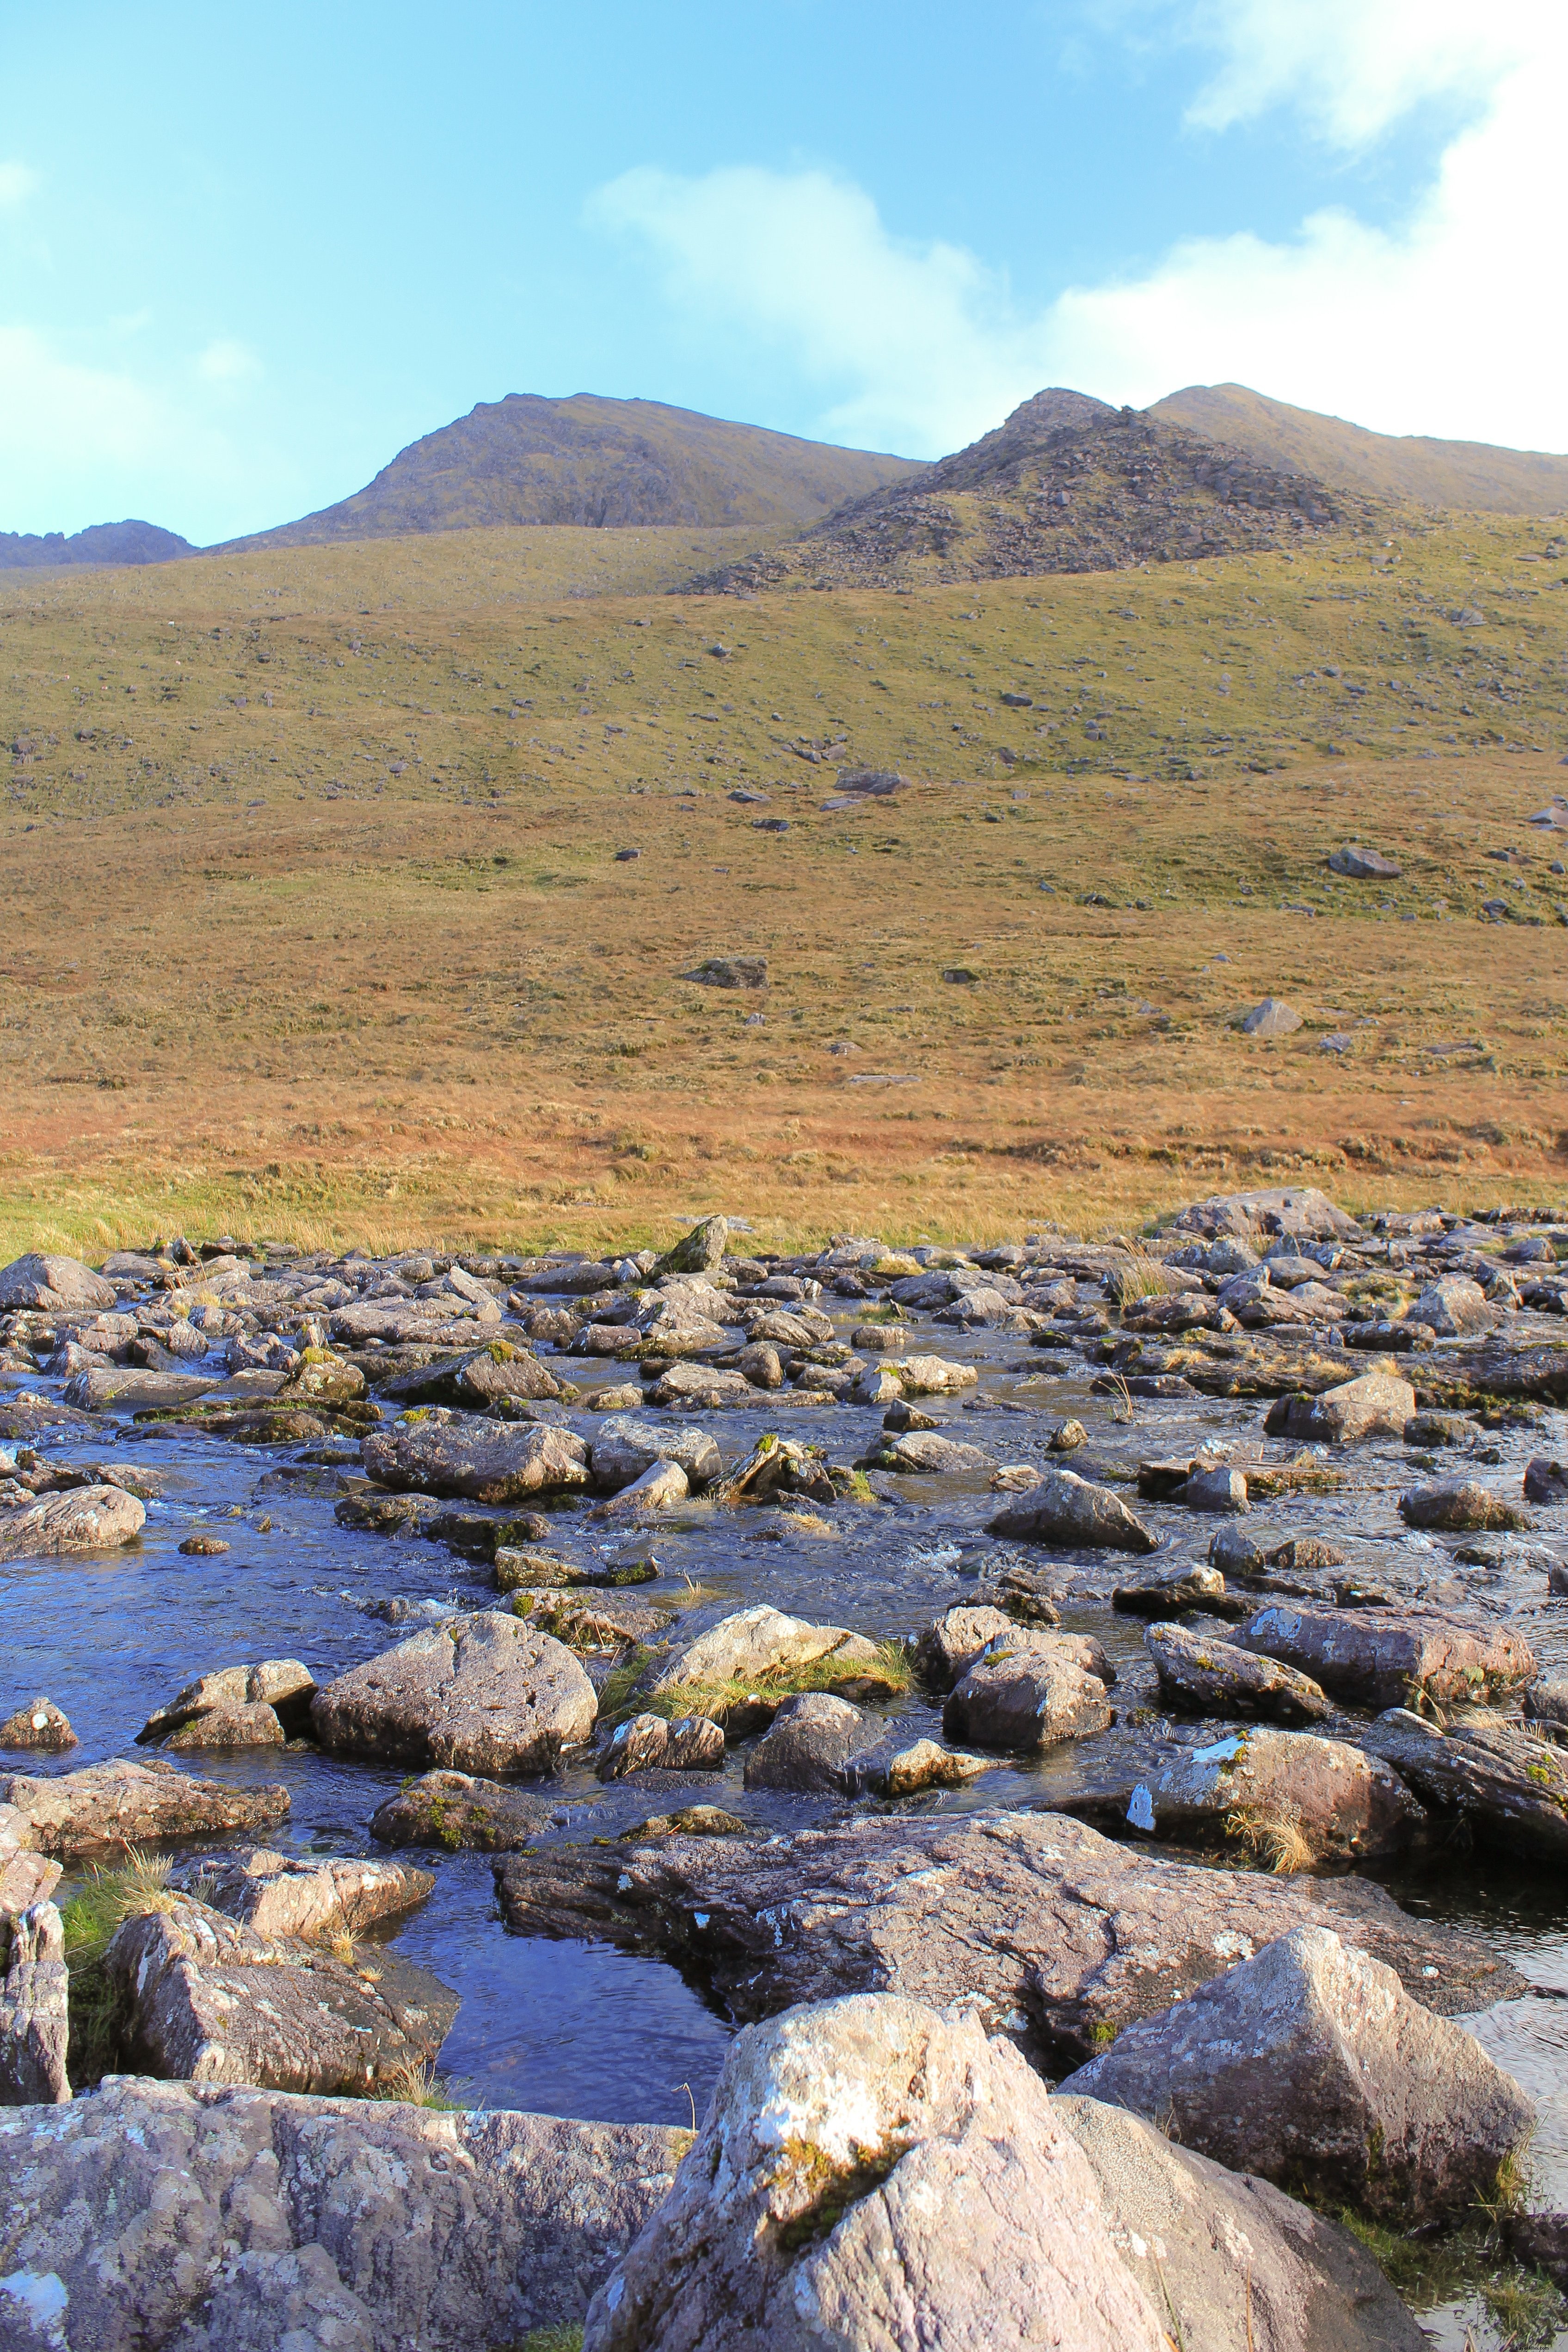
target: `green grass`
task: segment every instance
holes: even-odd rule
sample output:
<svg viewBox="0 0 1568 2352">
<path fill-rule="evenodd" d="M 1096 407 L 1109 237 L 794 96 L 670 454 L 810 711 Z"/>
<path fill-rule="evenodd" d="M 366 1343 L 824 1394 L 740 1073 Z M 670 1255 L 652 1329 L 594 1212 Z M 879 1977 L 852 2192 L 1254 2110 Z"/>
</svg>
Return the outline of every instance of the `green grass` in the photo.
<svg viewBox="0 0 1568 2352">
<path fill-rule="evenodd" d="M 689 1716 L 704 1716 L 720 1722 L 750 1696 L 779 1699 L 812 1691 L 840 1693 L 864 1680 L 875 1681 L 874 1704 L 906 1694 L 912 1685 L 913 1673 L 910 1654 L 900 1642 L 879 1643 L 875 1664 L 836 1661 L 830 1656 L 806 1664 L 770 1669 L 753 1677 L 715 1682 L 681 1683 L 657 1694 L 633 1693 L 629 1685 L 644 1669 L 625 1669 L 630 1679 L 612 1695 L 609 1683 L 601 1696 L 600 1721 L 611 1726 L 642 1711 L 673 1720 Z"/>
<path fill-rule="evenodd" d="M 68 2045 L 69 2076 L 74 2090 L 89 2088 L 117 2063 L 114 1995 L 103 1965 L 104 1954 L 116 1930 L 125 1920 L 167 1906 L 168 1860 L 132 1851 L 124 1864 L 90 1871 L 61 1906 L 69 2004 Z"/>
</svg>

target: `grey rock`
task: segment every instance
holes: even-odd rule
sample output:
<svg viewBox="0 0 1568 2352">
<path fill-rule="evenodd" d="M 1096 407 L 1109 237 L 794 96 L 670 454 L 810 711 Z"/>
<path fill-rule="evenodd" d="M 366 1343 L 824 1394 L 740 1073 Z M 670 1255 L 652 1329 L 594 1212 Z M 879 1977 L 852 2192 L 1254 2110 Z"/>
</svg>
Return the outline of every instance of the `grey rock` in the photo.
<svg viewBox="0 0 1568 2352">
<path fill-rule="evenodd" d="M 874 1673 L 881 1662 L 875 1643 L 840 1626 L 815 1624 L 761 1605 L 731 1614 L 674 1652 L 642 1685 L 653 1696 L 690 1685 L 705 1685 L 787 1676 L 791 1671 L 831 1663 L 851 1679 L 858 1673 Z"/>
<path fill-rule="evenodd" d="M 155 1711 L 137 1735 L 138 1745 L 159 1745 L 183 1727 L 218 1709 L 247 1706 L 266 1706 L 288 1732 L 296 1736 L 309 1729 L 311 1700 L 317 1686 L 310 1670 L 297 1660 L 268 1660 L 221 1669 L 204 1675 L 184 1687 L 165 1706 Z"/>
<path fill-rule="evenodd" d="M 1012 1625 L 985 1644 L 949 1696 L 943 1707 L 943 1732 L 948 1738 L 1015 1752 L 1031 1752 L 1067 1738 L 1084 1738 L 1107 1727 L 1113 1717 L 1103 1680 L 1086 1668 L 1081 1650 L 1073 1638 Z"/>
<path fill-rule="evenodd" d="M 631 1485 L 658 1462 L 673 1462 L 682 1470 L 692 1490 L 700 1491 L 721 1476 L 722 1465 L 718 1445 L 709 1433 L 697 1427 L 675 1428 L 616 1414 L 605 1420 L 593 1433 L 591 1455 L 594 1483 L 601 1492 L 612 1493 Z"/>
<path fill-rule="evenodd" d="M 1554 1507 L 1568 1502 L 1568 1465 L 1546 1456 L 1535 1456 L 1527 1465 L 1523 1478 L 1523 1490 L 1527 1500 L 1538 1506 Z"/>
<path fill-rule="evenodd" d="M 30 2106 L 67 2104 L 72 2096 L 67 2071 L 68 2028 L 68 1985 L 61 1915 L 47 1898 L 24 1910 L 12 1923 L 9 1959 L 0 2000 L 0 2105 Z"/>
<path fill-rule="evenodd" d="M 1361 1609 L 1346 1612 L 1310 1604 L 1279 1601 L 1264 1606 L 1237 1636 L 1242 1646 L 1282 1661 L 1310 1675 L 1332 1696 L 1376 1709 L 1405 1706 L 1423 1695 L 1439 1704 L 1499 1696 L 1523 1686 L 1534 1679 L 1535 1659 L 1523 1640 L 1505 1624 L 1482 1620 L 1466 1622 L 1427 1604 L 1409 1601 L 1395 1610 Z"/>
<path fill-rule="evenodd" d="M 362 1442 L 362 1458 L 368 1475 L 384 1486 L 501 1505 L 543 1492 L 585 1486 L 588 1481 L 588 1449 L 584 1441 L 565 1429 L 528 1424 L 500 1424 L 482 1417 L 452 1415 L 437 1408 L 373 1432 Z"/>
<path fill-rule="evenodd" d="M 72 1555 L 121 1548 L 138 1539 L 145 1522 L 145 1507 L 136 1496 L 112 1485 L 78 1486 L 8 1508 L 0 1508 L 0 1560 Z"/>
<path fill-rule="evenodd" d="M 0 1777 L 0 1803 L 15 1807 L 26 1819 L 31 1844 L 37 1851 L 63 1860 L 96 1854 L 105 1848 L 158 1844 L 194 1834 L 262 1830 L 286 1816 L 291 1808 L 289 1790 L 281 1786 L 246 1789 L 191 1777 L 172 1765 L 114 1760 L 42 1779 L 18 1774 Z"/>
<path fill-rule="evenodd" d="M 1245 1514 L 1249 1508 L 1247 1480 L 1243 1471 L 1223 1465 L 1195 1469 L 1187 1480 L 1180 1497 L 1189 1508 L 1207 1513 Z"/>
<path fill-rule="evenodd" d="M 123 1367 L 102 1366 L 87 1368 L 76 1373 L 66 1384 L 65 1402 L 77 1410 L 93 1412 L 113 1409 L 124 1413 L 163 1409 L 188 1404 L 226 1385 L 222 1377 L 132 1366 Z"/>
<path fill-rule="evenodd" d="M 1145 1643 L 1158 1673 L 1163 1698 L 1180 1710 L 1205 1716 L 1245 1717 L 1296 1728 L 1321 1719 L 1329 1710 L 1326 1696 L 1314 1681 L 1292 1668 L 1226 1642 L 1206 1639 L 1174 1623 L 1154 1623 L 1145 1634 Z"/>
<path fill-rule="evenodd" d="M 1272 1433 L 1335 1444 L 1348 1444 L 1383 1436 L 1400 1437 L 1416 1408 L 1415 1393 L 1410 1383 L 1380 1369 L 1312 1396 L 1289 1395 L 1279 1398 L 1266 1418 L 1265 1427 Z"/>
<path fill-rule="evenodd" d="M 1139 1553 L 1157 1549 L 1158 1538 L 1113 1491 L 1088 1481 L 1067 1470 L 1047 1470 L 1037 1484 L 986 1524 L 991 1534 L 1072 1548 L 1114 1548 Z"/>
<path fill-rule="evenodd" d="M 655 1517 L 686 1501 L 691 1492 L 687 1474 L 676 1461 L 658 1460 L 652 1463 L 629 1484 L 621 1487 L 597 1506 L 590 1516 L 596 1520 L 634 1520 Z"/>
<path fill-rule="evenodd" d="M 974 1473 L 992 1467 L 994 1457 L 980 1448 L 947 1438 L 938 1433 L 911 1431 L 885 1438 L 859 1466 L 875 1467 L 901 1475 L 946 1475 Z"/>
<path fill-rule="evenodd" d="M 434 1874 L 412 1865 L 357 1858 L 291 1857 L 267 1848 L 250 1848 L 204 1856 L 175 1874 L 179 1885 L 203 1905 L 245 1922 L 260 1936 L 313 1939 L 362 1935 L 373 1924 L 405 1914 L 425 1903 L 437 1884 Z"/>
<path fill-rule="evenodd" d="M 1180 1211 L 1171 1222 L 1177 1232 L 1198 1234 L 1212 1239 L 1233 1237 L 1252 1244 L 1261 1235 L 1305 1239 L 1355 1239 L 1362 1229 L 1317 1187 L 1306 1186 L 1264 1189 L 1211 1197 Z"/>
<path fill-rule="evenodd" d="M 563 1395 L 561 1382 L 535 1355 L 501 1339 L 403 1373 L 388 1382 L 381 1392 L 396 1402 L 408 1405 L 437 1403 L 473 1412 L 505 1412 L 513 1405 L 559 1400 Z"/>
<path fill-rule="evenodd" d="M 61 1255 L 29 1252 L 0 1270 L 0 1311 L 25 1309 L 51 1313 L 87 1308 L 114 1309 L 119 1297 L 111 1283 L 74 1259 Z"/>
<path fill-rule="evenodd" d="M 32 1749 L 48 1752 L 62 1752 L 79 1744 L 78 1738 L 62 1711 L 44 1695 L 37 1696 L 30 1704 L 18 1708 L 0 1725 L 0 1749 Z"/>
<path fill-rule="evenodd" d="M 370 1820 L 370 1834 L 383 1844 L 493 1852 L 510 1851 L 530 1844 L 550 1823 L 552 1801 L 507 1784 L 458 1771 L 436 1770 L 416 1777 L 383 1802 Z"/>
<path fill-rule="evenodd" d="M 1114 1587 L 1111 1602 L 1118 1612 L 1163 1619 L 1191 1612 L 1227 1617 L 1250 1613 L 1253 1602 L 1229 1593 L 1223 1575 L 1212 1566 L 1194 1564 L 1172 1575 L 1138 1585 Z"/>
<path fill-rule="evenodd" d="M 1407 1491 L 1400 1496 L 1399 1511 L 1407 1525 L 1420 1528 L 1451 1531 L 1514 1530 L 1529 1527 L 1528 1516 L 1473 1479 L 1448 1479 Z"/>
<path fill-rule="evenodd" d="M 958 1604 L 942 1612 L 921 1635 L 915 1648 L 914 1664 L 922 1679 L 941 1693 L 951 1689 L 991 1639 L 1012 1632 L 1015 1621 L 997 1607 Z"/>
<path fill-rule="evenodd" d="M 1244 1034 L 1267 1039 L 1293 1034 L 1302 1026 L 1302 1016 L 1282 1000 L 1268 997 L 1249 1011 L 1239 1024 Z"/>
<path fill-rule="evenodd" d="M 284 1747 L 288 1737 L 275 1710 L 264 1702 L 232 1702 L 218 1705 L 186 1721 L 159 1744 L 170 1754 Z"/>
<path fill-rule="evenodd" d="M 581 2322 L 592 2290 L 665 2197 L 687 2135 L 651 2126 L 587 2124 L 527 2115 L 442 2113 L 405 2105 L 110 2078 L 95 2096 L 61 2109 L 0 2116 L 0 2328 L 21 2347 L 52 2343 L 58 2352 L 408 2352 L 416 2332 L 419 2352 L 468 2352 Z"/>
<path fill-rule="evenodd" d="M 1500 1718 L 1488 1724 L 1460 1718 L 1446 1735 L 1412 1712 L 1398 1707 L 1381 1714 L 1363 1735 L 1363 1747 L 1394 1769 L 1424 1802 L 1441 1814 L 1458 1814 L 1480 1825 L 1489 1847 L 1544 1857 L 1568 1856 L 1568 1755 L 1546 1738 Z"/>
<path fill-rule="evenodd" d="M 1002 1759 L 947 1748 L 926 1738 L 909 1742 L 894 1732 L 850 1756 L 845 1770 L 845 1784 L 851 1796 L 870 1795 L 892 1801 L 937 1788 L 961 1787 L 986 1771 L 1002 1768 Z"/>
<path fill-rule="evenodd" d="M 1184 1751 L 1132 1788 L 1124 1811 L 1126 1822 L 1154 1836 L 1200 1843 L 1239 1841 L 1282 1868 L 1305 1867 L 1309 1863 L 1383 1857 L 1408 1846 L 1425 1816 L 1396 1772 L 1356 1746 L 1316 1735 L 1263 1727 L 1216 1738 L 1202 1748 Z"/>
<path fill-rule="evenodd" d="M 721 1266 L 729 1234 L 728 1222 L 722 1215 L 715 1215 L 700 1220 L 690 1232 L 656 1260 L 647 1277 L 654 1284 L 668 1274 L 700 1274 Z M 759 957 L 744 957 L 727 961 L 711 960 L 704 969 L 711 985 L 761 987 L 766 982 L 766 961 Z M 721 970 L 731 976 L 717 977 Z"/>
<path fill-rule="evenodd" d="M 1112 1842 L 1063 1813 L 991 1811 L 858 1817 L 757 1843 L 675 1836 L 640 1846 L 558 1845 L 497 1862 L 497 1887 L 506 1925 L 518 1934 L 595 1937 L 673 1960 L 744 2021 L 847 1991 L 893 1990 L 942 2008 L 958 2000 L 975 2007 L 988 2031 L 1006 2032 L 1051 2073 L 1085 2061 L 1132 2019 L 1152 2013 L 1300 1924 L 1323 1925 L 1394 1967 L 1415 1999 L 1443 2014 L 1460 2014 L 1516 1995 L 1524 1980 L 1479 1938 L 1402 1912 L 1380 1888 L 1359 1877 L 1288 1878 L 1170 1860 L 1144 1847 Z"/>
<path fill-rule="evenodd" d="M 1492 1327 L 1497 1316 L 1478 1283 L 1462 1275 L 1447 1275 L 1422 1291 L 1409 1310 L 1409 1319 L 1428 1326 L 1436 1337 L 1455 1337 Z"/>
<path fill-rule="evenodd" d="M 876 1740 L 878 1726 L 848 1701 L 823 1692 L 809 1692 L 787 1698 L 748 1756 L 744 1771 L 744 1787 L 842 1794 L 851 1758 Z"/>
<path fill-rule="evenodd" d="M 1173 2138 L 1231 2168 L 1307 2191 L 1320 2203 L 1349 2202 L 1409 2227 L 1458 2213 L 1494 2190 L 1500 2168 L 1520 2153 L 1534 2125 L 1533 2105 L 1468 2032 L 1413 2002 L 1392 1969 L 1345 1946 L 1330 1929 L 1300 1927 L 1163 2013 L 1130 2026 L 1109 2052 L 1067 2079 L 1060 2090 L 1128 2106 L 1159 2123 Z"/>
<path fill-rule="evenodd" d="M 706 1365 L 681 1363 L 674 1365 L 659 1378 L 651 1393 L 653 1404 L 667 1409 L 749 1409 L 757 1403 L 757 1390 L 741 1370 L 727 1370 Z"/>
<path fill-rule="evenodd" d="M 563 1749 L 586 1741 L 597 1715 L 594 1687 L 570 1649 L 510 1615 L 485 1611 L 420 1633 L 344 1674 L 318 1692 L 311 1705 L 315 1737 L 330 1750 L 372 1756 L 381 1760 L 479 1772 L 545 1773 L 554 1769 Z"/>
<path fill-rule="evenodd" d="M 1398 879 L 1402 868 L 1381 853 L 1352 845 L 1347 845 L 1331 854 L 1327 861 L 1331 870 L 1342 877 L 1360 879 Z"/>
<path fill-rule="evenodd" d="M 670 1720 L 649 1712 L 632 1717 L 616 1727 L 601 1752 L 595 1769 L 600 1780 L 616 1780 L 645 1769 L 722 1769 L 725 1754 L 725 1737 L 721 1726 L 703 1717 L 689 1717 Z"/>
<path fill-rule="evenodd" d="M 1526 1690 L 1523 1699 L 1523 1712 L 1526 1719 L 1542 1725 L 1550 1736 L 1555 1737 L 1560 1730 L 1568 1728 L 1568 1677 L 1539 1679 Z"/>
</svg>

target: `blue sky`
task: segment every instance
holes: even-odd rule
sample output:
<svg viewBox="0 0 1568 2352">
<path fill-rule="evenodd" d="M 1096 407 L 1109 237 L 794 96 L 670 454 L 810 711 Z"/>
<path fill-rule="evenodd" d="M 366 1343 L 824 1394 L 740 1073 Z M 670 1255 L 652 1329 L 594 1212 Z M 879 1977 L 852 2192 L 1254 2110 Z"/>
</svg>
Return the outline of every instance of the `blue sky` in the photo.
<svg viewBox="0 0 1568 2352">
<path fill-rule="evenodd" d="M 410 438 L 509 390 L 637 394 L 810 435 L 927 457 L 963 443 L 1048 381 L 1140 404 L 1187 382 L 1232 380 L 1379 426 L 1568 448 L 1561 131 L 1568 64 L 1562 0 L 1510 0 L 1486 16 L 1468 0 L 1053 0 L 953 7 L 922 0 L 598 6 L 274 0 L 266 7 L 0 3 L 0 529 L 41 530 L 139 513 L 204 541 L 288 519 L 355 489 Z"/>
</svg>

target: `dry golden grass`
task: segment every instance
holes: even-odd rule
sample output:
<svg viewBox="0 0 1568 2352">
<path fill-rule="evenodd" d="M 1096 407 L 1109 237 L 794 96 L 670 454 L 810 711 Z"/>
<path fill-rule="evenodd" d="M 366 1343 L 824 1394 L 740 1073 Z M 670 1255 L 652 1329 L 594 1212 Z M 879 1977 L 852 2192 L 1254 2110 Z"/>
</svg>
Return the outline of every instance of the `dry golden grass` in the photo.
<svg viewBox="0 0 1568 2352">
<path fill-rule="evenodd" d="M 563 542 L 657 535 L 483 531 L 8 586 L 0 627 L 13 754 L 4 840 L 13 905 L 0 970 L 7 1083 L 0 1164 L 0 1246 L 104 1246 L 179 1228 L 318 1241 L 632 1244 L 722 1207 L 771 1240 L 853 1228 L 898 1239 L 999 1236 L 1050 1221 L 1129 1229 L 1197 1189 L 1310 1175 L 1353 1201 L 1557 1199 L 1564 1185 L 1565 883 L 1547 868 L 1568 837 L 1531 829 L 1528 816 L 1562 788 L 1563 607 L 1542 528 L 1507 521 L 1429 530 L 1368 563 L 1365 549 L 896 596 L 796 593 L 744 604 L 652 594 L 533 602 L 539 580 L 582 584 Z M 917 782 L 897 801 L 827 811 L 836 760 L 899 767 Z M 708 954 L 765 953 L 766 994 L 696 986 L 679 976 Z M 1273 1045 L 1240 1037 L 1233 1017 L 1267 992 L 1289 998 L 1309 1025 Z M 1400 857 L 1393 886 L 1339 881 L 1323 861 L 1347 837 Z M 1520 919 L 1478 921 L 1493 896 Z"/>
</svg>

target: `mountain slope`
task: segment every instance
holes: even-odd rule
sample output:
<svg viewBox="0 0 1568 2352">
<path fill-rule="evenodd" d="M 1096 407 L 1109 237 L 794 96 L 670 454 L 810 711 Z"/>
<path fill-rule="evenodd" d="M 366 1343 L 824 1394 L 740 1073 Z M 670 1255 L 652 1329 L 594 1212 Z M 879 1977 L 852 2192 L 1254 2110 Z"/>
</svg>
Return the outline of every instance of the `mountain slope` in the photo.
<svg viewBox="0 0 1568 2352">
<path fill-rule="evenodd" d="M 697 580 L 694 589 L 742 592 L 820 583 L 884 587 L 1047 573 L 1092 572 L 1278 547 L 1360 517 L 1365 502 L 1335 497 L 1311 476 L 1263 464 L 1236 447 L 1065 390 L 1051 389 L 1021 404 L 995 432 L 925 469 L 914 482 L 889 485 L 846 507 L 798 540 Z"/>
<path fill-rule="evenodd" d="M 0 569 L 52 569 L 63 566 L 134 565 L 161 562 L 196 552 L 184 538 L 137 519 L 89 527 L 68 536 L 57 532 L 40 535 L 0 532 Z"/>
<path fill-rule="evenodd" d="M 231 543 L 226 551 L 349 541 L 392 534 L 498 525 L 682 526 L 796 526 L 815 521 L 847 499 L 922 468 L 910 459 L 830 446 L 650 402 L 581 394 L 562 400 L 514 394 L 488 404 L 404 448 L 361 492 L 299 521 Z"/>
<path fill-rule="evenodd" d="M 1265 463 L 1311 473 L 1333 488 L 1426 506 L 1525 515 L 1553 514 L 1568 510 L 1568 457 L 1468 442 L 1381 435 L 1334 417 L 1294 407 L 1237 384 L 1187 387 L 1154 404 L 1147 413 L 1160 421 L 1229 442 Z"/>
</svg>

